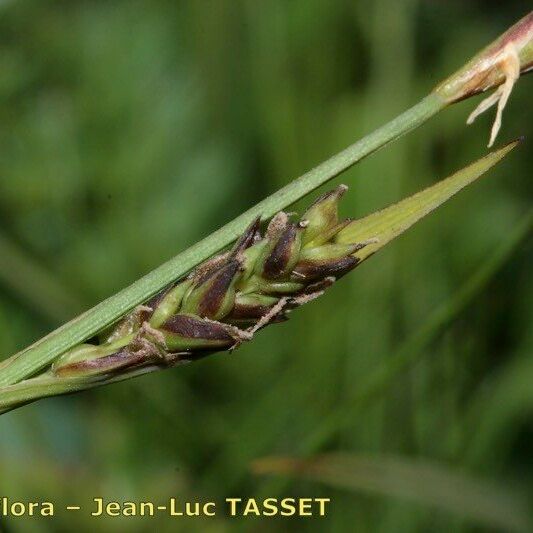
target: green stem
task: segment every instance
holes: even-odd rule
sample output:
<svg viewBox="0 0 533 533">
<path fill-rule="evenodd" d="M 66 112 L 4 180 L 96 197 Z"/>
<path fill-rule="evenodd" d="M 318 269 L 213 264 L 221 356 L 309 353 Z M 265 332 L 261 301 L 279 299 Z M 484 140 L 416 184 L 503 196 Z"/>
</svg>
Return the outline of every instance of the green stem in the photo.
<svg viewBox="0 0 533 533">
<path fill-rule="evenodd" d="M 153 365 L 144 367 L 128 370 L 118 375 L 110 376 L 105 375 L 92 378 L 82 377 L 65 377 L 61 378 L 54 376 L 49 376 L 45 375 L 30 379 L 5 387 L 0 390 L 0 415 L 4 414 L 39 399 L 53 396 L 69 394 L 82 391 L 109 384 L 127 380 L 145 374 L 161 370 L 162 366 Z"/>
<path fill-rule="evenodd" d="M 417 104 L 393 120 L 289 184 L 195 245 L 164 264 L 122 291 L 102 302 L 77 318 L 59 328 L 26 349 L 0 364 L 0 387 L 11 385 L 34 375 L 51 363 L 59 355 L 94 335 L 149 298 L 170 283 L 185 274 L 195 266 L 235 240 L 251 220 L 257 216 L 268 218 L 285 208 L 347 169 L 365 157 L 423 123 L 449 104 L 501 84 L 505 75 L 502 60 L 519 61 L 519 69 L 522 73 L 530 71 L 533 64 L 533 15 L 531 11 L 493 43 L 486 48 Z M 507 48 L 513 52 L 508 58 Z"/>
<path fill-rule="evenodd" d="M 56 330 L 6 361 L 0 368 L 0 387 L 16 383 L 35 374 L 53 362 L 57 356 L 94 335 L 183 275 L 200 263 L 234 241 L 255 217 L 269 218 L 277 212 L 287 207 L 349 168 L 363 158 L 425 122 L 447 105 L 440 95 L 432 93 L 404 113 L 295 180 L 204 239 L 165 263 L 136 282 Z"/>
<path fill-rule="evenodd" d="M 337 243 L 364 242 L 370 239 L 376 240 L 356 253 L 359 260 L 365 260 L 462 189 L 476 180 L 503 158 L 518 145 L 518 141 L 514 141 L 476 161 L 447 178 L 397 203 L 361 219 L 353 221 L 337 234 Z M 0 414 L 42 397 L 75 392 L 129 378 L 145 372 L 164 368 L 157 364 L 143 369 L 133 368 L 118 375 L 110 374 L 97 376 L 69 377 L 45 375 L 0 387 Z M 371 248 L 370 252 L 365 252 L 366 248 Z"/>
</svg>

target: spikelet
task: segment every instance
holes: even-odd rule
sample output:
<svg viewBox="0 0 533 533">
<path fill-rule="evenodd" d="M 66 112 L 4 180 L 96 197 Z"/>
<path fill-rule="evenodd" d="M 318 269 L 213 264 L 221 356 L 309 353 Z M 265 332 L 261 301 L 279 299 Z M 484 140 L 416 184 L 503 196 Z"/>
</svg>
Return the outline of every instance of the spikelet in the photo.
<svg viewBox="0 0 533 533">
<path fill-rule="evenodd" d="M 286 320 L 291 310 L 319 296 L 337 279 L 355 267 L 359 261 L 353 254 L 371 242 L 355 243 L 335 243 L 336 236 L 351 220 L 338 221 L 338 201 L 348 188 L 342 185 L 318 198 L 296 223 L 283 211 L 272 218 L 262 236 L 260 229 L 260 219 L 254 220 L 229 252 L 216 256 L 198 266 L 193 272 L 173 286 L 169 287 L 122 319 L 97 345 L 83 344 L 67 352 L 54 362 L 50 372 L 57 376 L 87 376 L 115 374 L 127 368 L 157 364 L 169 366 L 188 361 L 222 350 L 231 350 L 252 338 L 256 331 L 269 324 Z"/>
</svg>

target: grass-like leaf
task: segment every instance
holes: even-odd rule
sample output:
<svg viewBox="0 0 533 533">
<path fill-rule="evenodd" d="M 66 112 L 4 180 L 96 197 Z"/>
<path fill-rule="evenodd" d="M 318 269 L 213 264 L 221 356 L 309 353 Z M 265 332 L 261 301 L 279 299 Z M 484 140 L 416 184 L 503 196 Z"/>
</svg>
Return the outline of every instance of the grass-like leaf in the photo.
<svg viewBox="0 0 533 533">
<path fill-rule="evenodd" d="M 507 487 L 497 486 L 491 483 L 470 478 L 462 472 L 454 471 L 434 463 L 391 456 L 363 456 L 345 453 L 328 454 L 307 460 L 285 457 L 274 457 L 261 459 L 253 463 L 252 467 L 256 474 L 270 474 L 285 475 L 313 480 L 332 486 L 351 490 L 401 498 L 452 513 L 487 526 L 501 528 L 508 531 L 528 531 L 529 519 L 526 506 L 522 500 Z"/>
<path fill-rule="evenodd" d="M 478 178 L 492 166 L 502 159 L 511 150 L 517 145 L 519 141 L 514 141 L 493 152 L 442 181 L 396 204 L 354 221 L 340 232 L 336 240 L 341 243 L 360 242 L 372 238 L 377 238 L 376 242 L 367 246 L 357 253 L 358 258 L 365 259 L 374 253 L 455 194 Z"/>
</svg>

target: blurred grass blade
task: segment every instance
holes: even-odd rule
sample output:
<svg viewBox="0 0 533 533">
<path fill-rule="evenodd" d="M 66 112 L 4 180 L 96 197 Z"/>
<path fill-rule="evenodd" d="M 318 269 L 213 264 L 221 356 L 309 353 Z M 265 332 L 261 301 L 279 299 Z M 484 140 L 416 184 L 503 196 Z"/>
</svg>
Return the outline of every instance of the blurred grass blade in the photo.
<svg viewBox="0 0 533 533">
<path fill-rule="evenodd" d="M 252 465 L 252 470 L 257 474 L 270 474 L 287 475 L 317 481 L 335 487 L 408 499 L 419 504 L 429 506 L 464 517 L 490 527 L 497 527 L 509 531 L 528 531 L 529 519 L 525 502 L 505 486 L 496 486 L 489 482 L 472 479 L 460 472 L 455 472 L 436 464 L 390 456 L 365 456 L 343 453 L 336 453 L 319 456 L 313 459 L 303 460 L 287 457 L 274 457 L 257 460 Z"/>
<path fill-rule="evenodd" d="M 362 260 L 366 259 L 389 242 L 465 187 L 483 175 L 486 171 L 497 163 L 516 147 L 520 140 L 516 140 L 491 153 L 445 179 L 414 195 L 384 209 L 373 213 L 361 219 L 352 222 L 338 234 L 337 239 L 339 243 L 362 242 L 372 239 L 376 239 L 376 243 L 372 243 L 354 254 Z"/>
<path fill-rule="evenodd" d="M 374 371 L 361 379 L 361 383 L 354 383 L 353 394 L 345 401 L 343 409 L 334 409 L 320 421 L 298 447 L 298 452 L 310 456 L 317 453 L 342 429 L 356 425 L 364 408 L 384 395 L 390 386 L 397 382 L 403 372 L 407 371 L 423 358 L 432 354 L 425 348 L 444 331 L 487 286 L 510 258 L 520 248 L 531 231 L 533 220 L 533 210 L 524 215 L 505 241 L 489 256 L 453 295 L 432 312 L 424 323 L 384 362 Z M 533 365 L 529 364 L 505 378 L 504 383 L 494 382 L 483 388 L 475 404 L 475 408 L 468 412 L 464 423 L 465 427 L 472 428 L 477 423 L 478 429 L 472 434 L 471 457 L 485 457 L 489 448 L 494 451 L 499 449 L 493 441 L 493 424 L 503 432 L 514 419 L 514 409 L 522 414 L 533 405 L 533 389 L 529 386 Z M 287 481 L 278 479 L 269 482 L 262 487 L 258 497 L 266 497 L 282 493 L 287 487 Z M 513 389 L 514 378 L 520 385 Z M 281 391 L 288 386 L 284 383 Z"/>
<path fill-rule="evenodd" d="M 335 411 L 325 418 L 306 441 L 301 450 L 307 453 L 315 452 L 322 446 L 340 429 L 352 422 L 361 408 L 384 392 L 396 380 L 402 372 L 410 368 L 427 352 L 423 351 L 449 323 L 453 321 L 478 294 L 485 289 L 488 283 L 507 261 L 511 255 L 523 244 L 525 238 L 530 234 L 533 221 L 533 211 L 529 211 L 517 222 L 516 227 L 500 245 L 447 301 L 434 310 L 424 323 L 399 347 L 385 363 L 365 378 L 361 385 L 355 387 L 355 393 L 342 411 Z M 487 398 L 480 405 L 480 413 L 486 409 Z M 495 399 L 490 387 L 491 401 Z M 501 407 L 502 402 L 493 402 Z M 487 408 L 486 413 L 493 412 Z"/>
<path fill-rule="evenodd" d="M 0 233 L 0 279 L 15 292 L 23 300 L 44 317 L 53 322 L 61 322 L 70 318 L 81 311 L 80 301 L 68 290 L 49 272 L 20 249 L 5 236 Z"/>
<path fill-rule="evenodd" d="M 523 352 L 518 354 L 506 365 L 504 369 L 492 375 L 481 384 L 467 407 L 462 423 L 463 427 L 468 428 L 469 441 L 464 452 L 467 464 L 477 466 L 486 461 L 487 457 L 499 459 L 499 454 L 506 450 L 523 426 L 521 422 L 528 424 L 533 413 L 533 360 L 530 346 L 526 346 Z"/>
</svg>

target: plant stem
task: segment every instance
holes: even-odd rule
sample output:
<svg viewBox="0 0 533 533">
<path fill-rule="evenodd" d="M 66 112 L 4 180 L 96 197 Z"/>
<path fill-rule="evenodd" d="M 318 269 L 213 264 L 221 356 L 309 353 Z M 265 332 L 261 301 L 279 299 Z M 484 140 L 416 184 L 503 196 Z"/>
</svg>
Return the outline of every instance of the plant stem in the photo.
<svg viewBox="0 0 533 533">
<path fill-rule="evenodd" d="M 440 84 L 427 96 L 418 103 L 388 123 L 287 185 L 212 234 L 162 265 L 133 284 L 69 322 L 6 361 L 0 364 L 0 387 L 11 385 L 35 374 L 53 362 L 55 358 L 103 329 L 214 254 L 235 240 L 252 220 L 258 216 L 269 218 L 349 168 L 360 160 L 420 125 L 448 105 L 472 95 L 496 87 L 506 81 L 511 82 L 508 88 L 491 101 L 494 105 L 499 99 L 498 119 L 516 79 L 509 79 L 509 70 L 512 66 L 520 73 L 531 71 L 533 63 L 533 13 L 527 15 L 455 73 Z"/>
<path fill-rule="evenodd" d="M 266 219 L 295 202 L 349 168 L 360 160 L 420 125 L 447 105 L 437 93 L 432 93 L 391 121 L 303 175 L 199 242 L 165 263 L 122 291 L 100 303 L 75 319 L 67 323 L 11 358 L 0 367 L 0 387 L 9 385 L 31 376 L 51 363 L 57 356 L 94 335 L 117 320 L 123 315 L 155 294 L 160 290 L 185 274 L 205 259 L 213 255 L 236 239 L 256 216 Z"/>
<path fill-rule="evenodd" d="M 0 415 L 42 398 L 79 392 L 97 387 L 130 379 L 138 376 L 156 371 L 161 370 L 160 366 L 153 365 L 140 368 L 135 368 L 114 376 L 99 376 L 92 379 L 87 379 L 87 377 L 65 377 L 61 378 L 46 376 L 45 375 L 34 378 L 3 388 L 0 392 Z"/>
<path fill-rule="evenodd" d="M 351 222 L 336 235 L 337 244 L 342 245 L 341 243 L 373 241 L 357 252 L 357 256 L 362 262 L 465 187 L 475 181 L 516 147 L 519 141 L 514 141 L 476 161 L 445 179 L 399 202 L 365 217 Z M 47 374 L 12 384 L 0 387 L 0 414 L 40 398 L 79 391 L 134 377 L 140 374 L 161 369 L 162 367 L 156 364 L 147 367 L 139 368 L 134 367 L 117 375 L 112 373 L 91 376 L 73 377 L 65 377 Z"/>
</svg>

